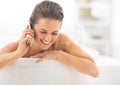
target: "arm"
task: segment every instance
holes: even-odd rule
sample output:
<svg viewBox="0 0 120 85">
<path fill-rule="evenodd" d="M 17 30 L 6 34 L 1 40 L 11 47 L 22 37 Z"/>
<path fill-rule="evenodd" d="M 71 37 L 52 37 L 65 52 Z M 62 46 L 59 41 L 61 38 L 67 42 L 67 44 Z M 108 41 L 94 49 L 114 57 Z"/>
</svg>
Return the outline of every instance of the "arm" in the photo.
<svg viewBox="0 0 120 85">
<path fill-rule="evenodd" d="M 6 67 L 5 66 L 10 64 L 20 57 L 21 57 L 21 54 L 17 51 L 16 50 L 17 46 L 17 42 L 13 43 L 12 43 L 4 47 L 5 48 L 0 49 L 0 68 Z"/>
<path fill-rule="evenodd" d="M 42 53 L 40 53 L 36 55 L 32 56 L 33 57 L 39 57 L 41 58 L 37 60 L 37 63 L 41 62 L 41 61 L 49 59 L 56 60 L 64 64 L 69 67 L 71 67 L 71 68 L 76 70 L 80 72 L 91 76 L 96 77 L 98 76 L 98 70 L 96 65 L 93 61 L 92 59 L 81 57 L 75 56 L 68 53 L 64 51 L 60 50 L 49 50 L 51 51 L 46 51 Z"/>
<path fill-rule="evenodd" d="M 41 58 L 36 62 L 39 62 L 47 59 L 51 59 L 56 60 L 63 63 L 64 64 L 76 70 L 85 74 L 92 75 L 90 76 L 97 77 L 98 75 L 98 70 L 96 65 L 93 59 L 81 49 L 78 45 L 74 43 L 71 39 L 64 35 L 62 35 L 61 42 L 59 45 L 61 46 L 61 50 L 52 50 L 46 51 L 42 53 L 38 54 L 34 56 L 35 58 L 35 56 L 40 57 L 42 56 L 42 58 Z"/>
<path fill-rule="evenodd" d="M 1 48 L 0 55 L 0 68 L 2 68 L 12 63 L 22 56 L 21 53 L 17 52 L 19 51 L 15 51 L 8 53 L 4 53 L 3 55 L 2 51 L 3 52 Z M 5 47 L 4 49 L 6 49 Z M 7 49 L 9 49 L 8 47 Z M 7 51 L 6 50 L 6 52 L 7 52 Z"/>
<path fill-rule="evenodd" d="M 18 59 L 20 58 L 28 51 L 29 47 L 30 46 L 26 45 L 26 42 L 29 40 L 26 38 L 24 39 L 19 42 L 12 43 L 5 46 L 4 48 L 0 49 L 0 68 L 2 68 L 8 65 L 9 65 L 14 62 Z"/>
<path fill-rule="evenodd" d="M 62 43 L 62 47 L 63 45 L 62 49 L 65 51 L 61 51 L 59 52 L 61 56 L 59 58 L 58 56 L 58 61 L 59 61 L 72 68 L 75 69 L 80 72 L 90 75 L 94 77 L 97 77 L 98 75 L 98 69 L 96 65 L 96 64 L 92 58 L 79 47 L 75 42 L 65 35 L 62 35 L 62 41 L 65 41 L 65 43 Z"/>
<path fill-rule="evenodd" d="M 31 33 L 30 30 L 26 29 L 23 33 L 21 39 L 20 38 L 19 42 L 15 42 L 7 45 L 1 49 L 0 50 L 0 68 L 2 68 L 14 62 L 18 59 L 22 57 L 25 53 L 27 53 L 30 47 L 27 43 L 29 40 L 30 39 L 33 37 L 26 37 L 25 35 L 29 32 L 30 33 Z M 27 30 L 27 33 L 26 32 Z"/>
<path fill-rule="evenodd" d="M 57 58 L 57 60 L 70 67 L 80 72 L 91 76 L 96 77 L 98 76 L 98 70 L 95 63 L 90 60 L 89 59 L 76 56 L 75 56 L 63 51 L 60 51 L 58 52 L 61 56 Z"/>
</svg>

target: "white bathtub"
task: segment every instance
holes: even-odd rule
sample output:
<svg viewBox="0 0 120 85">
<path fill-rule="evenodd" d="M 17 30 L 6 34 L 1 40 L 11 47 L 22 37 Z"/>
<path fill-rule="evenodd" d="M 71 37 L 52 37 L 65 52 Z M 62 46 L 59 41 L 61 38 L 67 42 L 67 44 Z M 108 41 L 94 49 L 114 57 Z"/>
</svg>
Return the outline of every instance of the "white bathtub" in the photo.
<svg viewBox="0 0 120 85">
<path fill-rule="evenodd" d="M 48 60 L 42 62 L 38 64 L 35 63 L 36 59 L 30 59 L 26 58 L 28 59 L 19 59 L 17 62 L 10 66 L 5 68 L 0 71 L 1 75 L 0 73 L 1 84 L 0 85 L 93 85 L 93 78 L 90 77 L 72 70 L 71 69 L 56 61 Z"/>
<path fill-rule="evenodd" d="M 94 57 L 95 61 L 97 64 L 99 68 L 100 72 L 100 74 L 98 78 L 94 78 L 83 74 L 69 68 L 64 65 L 63 64 L 53 60 L 47 60 L 37 64 L 35 63 L 36 59 L 37 58 L 21 58 L 16 61 L 16 62 L 9 66 L 5 68 L 0 70 L 0 85 L 120 85 L 120 73 L 119 75 L 120 69 L 120 61 L 111 59 L 111 58 L 100 56 L 99 57 L 98 52 L 92 49 L 84 48 L 84 50 Z M 4 43 L 0 45 L 2 48 L 3 44 L 8 43 L 8 42 L 1 41 Z"/>
</svg>

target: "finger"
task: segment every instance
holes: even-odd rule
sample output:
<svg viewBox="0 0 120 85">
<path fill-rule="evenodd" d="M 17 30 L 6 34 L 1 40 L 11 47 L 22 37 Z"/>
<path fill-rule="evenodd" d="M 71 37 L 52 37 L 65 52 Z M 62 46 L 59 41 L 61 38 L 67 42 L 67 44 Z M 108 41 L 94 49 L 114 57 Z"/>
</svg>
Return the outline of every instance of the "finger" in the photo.
<svg viewBox="0 0 120 85">
<path fill-rule="evenodd" d="M 25 38 L 19 41 L 19 42 L 23 44 L 26 44 L 26 46 L 28 45 L 27 41 L 28 43 L 28 38 Z"/>
<path fill-rule="evenodd" d="M 49 56 L 45 55 L 45 53 L 40 53 L 39 58 L 36 62 L 37 63 L 42 62 L 44 60 L 48 59 L 48 57 Z M 41 56 L 42 56 L 42 57 L 41 58 Z"/>
<path fill-rule="evenodd" d="M 23 34 L 27 34 L 25 33 L 28 32 L 34 33 L 34 31 L 30 29 L 25 29 L 23 32 Z"/>
<path fill-rule="evenodd" d="M 23 31 L 24 33 L 29 32 L 34 33 L 34 31 L 30 29 L 26 29 Z"/>
<path fill-rule="evenodd" d="M 31 56 L 31 58 L 44 58 L 41 56 L 35 55 L 37 56 Z"/>
<path fill-rule="evenodd" d="M 29 58 L 37 58 L 37 56 L 32 56 Z"/>
<path fill-rule="evenodd" d="M 26 46 L 30 46 L 30 44 L 32 44 L 32 42 L 30 42 L 30 39 L 26 37 L 21 40 L 19 40 L 19 42 L 23 43 L 23 44 L 26 44 Z M 30 44 L 29 43 L 30 42 Z M 31 39 L 32 40 L 32 39 Z"/>
<path fill-rule="evenodd" d="M 32 46 L 33 40 L 28 39 L 30 40 L 27 41 L 27 46 L 28 44 L 31 48 Z"/>
<path fill-rule="evenodd" d="M 27 25 L 26 29 L 29 29 L 29 25 Z"/>
<path fill-rule="evenodd" d="M 41 62 L 46 59 L 43 58 L 39 58 L 36 62 L 37 63 Z"/>
<path fill-rule="evenodd" d="M 22 34 L 21 39 L 25 38 L 27 34 L 28 36 L 28 34 L 33 37 L 34 37 L 34 32 L 30 30 L 24 30 Z"/>
<path fill-rule="evenodd" d="M 30 39 L 28 42 L 28 43 L 30 46 L 31 48 L 33 40 Z"/>
<path fill-rule="evenodd" d="M 29 37 L 34 38 L 34 34 L 30 33 L 26 33 L 25 36 L 25 37 Z"/>
<path fill-rule="evenodd" d="M 25 37 L 29 38 L 30 39 L 34 39 L 34 34 L 27 32 L 29 33 L 26 33 Z"/>
<path fill-rule="evenodd" d="M 43 53 L 38 53 L 40 54 L 37 54 L 33 56 L 30 57 L 32 58 L 43 58 Z"/>
</svg>

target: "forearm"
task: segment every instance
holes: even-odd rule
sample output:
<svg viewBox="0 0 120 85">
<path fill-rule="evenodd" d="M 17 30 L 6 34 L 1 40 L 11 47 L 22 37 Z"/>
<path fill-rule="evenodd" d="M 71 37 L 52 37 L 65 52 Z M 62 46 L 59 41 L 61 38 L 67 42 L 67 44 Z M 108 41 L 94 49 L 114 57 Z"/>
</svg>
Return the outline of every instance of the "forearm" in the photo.
<svg viewBox="0 0 120 85">
<path fill-rule="evenodd" d="M 80 72 L 90 75 L 94 77 L 97 77 L 98 75 L 98 70 L 95 63 L 88 59 L 76 56 L 74 56 L 63 51 L 59 51 L 59 53 L 58 51 L 59 57 L 57 57 L 57 60 L 70 67 L 74 69 L 79 71 Z"/>
<path fill-rule="evenodd" d="M 0 68 L 2 68 L 12 63 L 18 59 L 18 58 L 22 57 L 22 54 L 17 51 L 9 53 L 1 55 L 0 56 Z"/>
</svg>

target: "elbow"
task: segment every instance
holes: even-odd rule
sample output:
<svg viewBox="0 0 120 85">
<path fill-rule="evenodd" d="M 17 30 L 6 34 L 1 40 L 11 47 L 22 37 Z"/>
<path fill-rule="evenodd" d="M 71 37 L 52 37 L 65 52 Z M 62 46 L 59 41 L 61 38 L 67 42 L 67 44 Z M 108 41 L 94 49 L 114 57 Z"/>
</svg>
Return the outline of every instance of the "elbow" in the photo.
<svg viewBox="0 0 120 85">
<path fill-rule="evenodd" d="M 99 71 L 97 67 L 89 67 L 82 69 L 78 69 L 79 72 L 92 77 L 97 78 L 99 75 Z"/>
<path fill-rule="evenodd" d="M 96 64 L 91 64 L 87 65 L 84 69 L 84 73 L 92 77 L 97 78 L 99 75 L 99 70 Z"/>
<path fill-rule="evenodd" d="M 99 75 L 99 71 L 97 70 L 95 71 L 93 71 L 95 72 L 91 74 L 92 77 L 97 78 Z"/>
<path fill-rule="evenodd" d="M 0 65 L 0 69 L 2 69 L 6 66 Z"/>
<path fill-rule="evenodd" d="M 7 66 L 7 64 L 1 63 L 0 64 L 0 69 L 2 69 Z"/>
<path fill-rule="evenodd" d="M 92 69 L 91 67 L 91 70 L 89 74 L 91 76 L 95 78 L 97 78 L 99 75 L 99 71 L 97 67 L 95 65 Z"/>
<path fill-rule="evenodd" d="M 5 66 L 0 65 L 0 69 L 3 69 Z"/>
<path fill-rule="evenodd" d="M 89 62 L 89 66 L 87 70 L 89 70 L 89 75 L 95 78 L 97 78 L 99 75 L 99 70 L 97 65 L 94 61 L 93 64 L 91 61 L 91 65 Z"/>
</svg>

